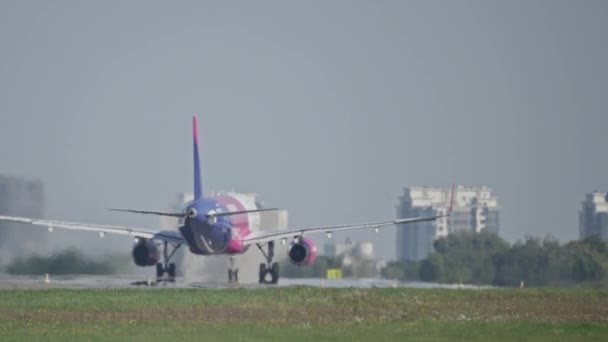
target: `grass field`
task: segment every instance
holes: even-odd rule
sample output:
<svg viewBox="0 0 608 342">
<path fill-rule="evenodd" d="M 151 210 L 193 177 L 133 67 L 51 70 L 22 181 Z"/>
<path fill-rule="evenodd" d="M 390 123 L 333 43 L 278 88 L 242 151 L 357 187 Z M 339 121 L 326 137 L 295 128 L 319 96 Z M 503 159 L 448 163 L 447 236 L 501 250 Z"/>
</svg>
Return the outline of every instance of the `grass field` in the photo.
<svg viewBox="0 0 608 342">
<path fill-rule="evenodd" d="M 559 290 L 470 290 L 368 289 L 269 288 L 256 290 L 246 289 L 201 290 L 173 289 L 147 290 L 38 290 L 32 291 L 0 290 L 0 341 L 49 340 L 65 341 L 98 340 L 156 340 L 253 341 L 400 341 L 404 339 L 426 341 L 454 340 L 503 341 L 509 340 L 572 341 L 591 340 L 608 341 L 608 290 L 579 289 Z"/>
</svg>

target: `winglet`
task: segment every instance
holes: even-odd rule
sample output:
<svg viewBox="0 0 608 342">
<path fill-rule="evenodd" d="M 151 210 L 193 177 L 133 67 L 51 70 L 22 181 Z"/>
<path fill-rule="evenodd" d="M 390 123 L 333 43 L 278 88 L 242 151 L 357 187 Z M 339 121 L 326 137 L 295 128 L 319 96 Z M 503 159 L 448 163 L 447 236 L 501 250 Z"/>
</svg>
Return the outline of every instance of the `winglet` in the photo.
<svg viewBox="0 0 608 342">
<path fill-rule="evenodd" d="M 449 214 L 451 214 L 453 210 L 453 205 L 455 189 L 455 185 L 452 185 L 450 200 L 449 209 Z"/>
<path fill-rule="evenodd" d="M 192 119 L 193 131 L 193 149 L 194 171 L 194 199 L 196 200 L 202 198 L 202 186 L 201 177 L 200 162 L 198 140 L 197 119 L 194 115 Z"/>
</svg>

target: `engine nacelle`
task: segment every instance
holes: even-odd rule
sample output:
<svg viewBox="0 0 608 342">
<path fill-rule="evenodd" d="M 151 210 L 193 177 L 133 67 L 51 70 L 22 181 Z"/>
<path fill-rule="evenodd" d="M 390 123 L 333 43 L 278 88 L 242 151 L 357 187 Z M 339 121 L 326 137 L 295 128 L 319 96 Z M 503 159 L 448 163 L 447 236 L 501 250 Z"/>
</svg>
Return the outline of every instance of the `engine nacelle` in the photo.
<svg viewBox="0 0 608 342">
<path fill-rule="evenodd" d="M 308 239 L 304 238 L 300 238 L 298 241 L 293 243 L 290 248 L 288 254 L 289 258 L 292 263 L 300 266 L 307 265 L 311 265 L 315 260 L 317 255 L 317 251 L 316 247 L 312 241 Z"/>
<path fill-rule="evenodd" d="M 157 246 L 153 241 L 149 239 L 139 238 L 135 244 L 133 248 L 132 254 L 134 262 L 137 266 L 151 266 L 155 265 L 160 259 L 160 250 Z"/>
</svg>

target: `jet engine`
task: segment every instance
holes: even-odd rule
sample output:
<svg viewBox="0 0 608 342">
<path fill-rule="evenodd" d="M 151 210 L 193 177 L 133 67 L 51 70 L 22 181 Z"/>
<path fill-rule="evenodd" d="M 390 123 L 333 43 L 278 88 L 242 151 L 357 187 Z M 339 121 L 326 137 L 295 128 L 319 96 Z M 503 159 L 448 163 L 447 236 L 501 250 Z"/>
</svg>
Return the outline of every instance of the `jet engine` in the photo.
<svg viewBox="0 0 608 342">
<path fill-rule="evenodd" d="M 160 250 L 157 246 L 155 242 L 149 239 L 139 238 L 137 242 L 134 245 L 132 253 L 133 258 L 134 262 L 137 266 L 151 266 L 156 265 L 160 258 Z"/>
<path fill-rule="evenodd" d="M 304 238 L 300 238 L 292 244 L 290 248 L 288 253 L 290 261 L 294 264 L 300 266 L 307 265 L 311 265 L 315 261 L 317 253 L 316 247 L 312 241 Z"/>
</svg>

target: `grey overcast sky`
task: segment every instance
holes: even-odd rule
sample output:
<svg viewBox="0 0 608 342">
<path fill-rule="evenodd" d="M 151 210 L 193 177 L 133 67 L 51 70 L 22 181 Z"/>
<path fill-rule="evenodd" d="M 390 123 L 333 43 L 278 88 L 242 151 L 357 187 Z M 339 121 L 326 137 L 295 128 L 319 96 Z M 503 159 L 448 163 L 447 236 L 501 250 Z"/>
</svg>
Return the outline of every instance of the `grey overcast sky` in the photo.
<svg viewBox="0 0 608 342">
<path fill-rule="evenodd" d="M 354 222 L 395 216 L 396 201 L 404 186 L 461 184 L 492 186 L 502 203 L 501 235 L 512 242 L 526 234 L 552 234 L 562 241 L 578 238 L 578 211 L 585 192 L 608 188 L 607 130 L 608 126 L 608 1 L 190 1 L 0 1 L 0 173 L 43 179 L 47 190 L 47 217 L 91 222 L 157 225 L 155 218 L 106 213 L 105 208 L 113 205 L 162 210 L 180 192 L 192 189 L 190 116 L 199 116 L 206 188 L 259 192 L 267 205 L 288 208 L 291 226 Z M 379 256 L 394 258 L 394 228 L 373 236 Z"/>
</svg>

